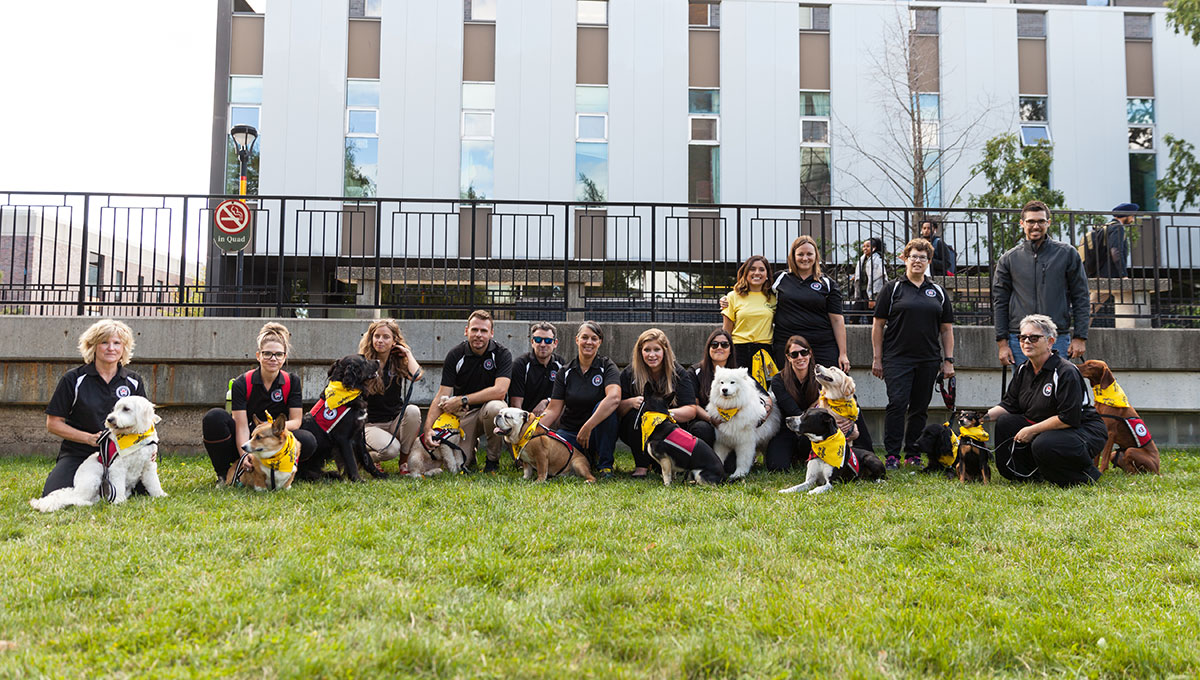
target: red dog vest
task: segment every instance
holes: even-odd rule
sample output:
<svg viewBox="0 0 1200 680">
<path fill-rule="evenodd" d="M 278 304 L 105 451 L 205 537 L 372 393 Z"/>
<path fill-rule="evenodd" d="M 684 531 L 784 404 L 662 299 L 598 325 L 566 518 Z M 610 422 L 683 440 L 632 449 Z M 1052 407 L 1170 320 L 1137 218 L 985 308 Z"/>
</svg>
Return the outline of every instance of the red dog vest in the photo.
<svg viewBox="0 0 1200 680">
<path fill-rule="evenodd" d="M 1137 448 L 1143 447 L 1152 441 L 1152 437 L 1147 427 L 1141 418 L 1131 418 L 1124 419 L 1126 424 L 1129 428 L 1137 444 Z"/>
</svg>

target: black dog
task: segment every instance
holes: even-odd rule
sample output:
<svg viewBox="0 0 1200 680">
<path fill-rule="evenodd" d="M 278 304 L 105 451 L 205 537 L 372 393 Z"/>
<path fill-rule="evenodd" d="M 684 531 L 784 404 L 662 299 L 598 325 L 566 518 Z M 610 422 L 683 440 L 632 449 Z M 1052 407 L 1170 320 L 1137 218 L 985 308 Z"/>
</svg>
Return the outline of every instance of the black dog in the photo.
<svg viewBox="0 0 1200 680">
<path fill-rule="evenodd" d="M 942 472 L 949 476 L 954 476 L 956 457 L 953 441 L 953 432 L 947 424 L 930 424 L 925 427 L 915 443 L 917 451 L 925 455 L 927 459 L 927 465 L 920 472 Z"/>
<path fill-rule="evenodd" d="M 321 469 L 332 456 L 342 476 L 351 481 L 360 481 L 359 464 L 377 477 L 383 474 L 368 456 L 363 435 L 366 414 L 366 402 L 363 396 L 366 386 L 378 373 L 380 363 L 353 353 L 334 362 L 328 372 L 329 381 L 322 397 L 304 419 L 301 427 L 314 435 L 317 441 L 317 448 L 309 464 L 304 465 L 305 477 L 319 476 Z"/>
<path fill-rule="evenodd" d="M 833 482 L 852 481 L 856 479 L 879 480 L 886 477 L 886 467 L 872 451 L 852 448 L 845 443 L 833 412 L 823 408 L 810 408 L 801 415 L 785 418 L 785 425 L 797 435 L 807 438 L 815 449 L 807 462 L 806 477 L 803 483 L 781 490 L 780 493 L 794 493 L 807 490 L 810 494 L 819 494 L 831 490 Z M 830 462 L 817 453 L 817 448 L 836 437 L 841 437 L 840 443 L 827 451 L 833 458 L 841 456 L 840 466 Z"/>
<path fill-rule="evenodd" d="M 990 451 L 986 445 L 988 435 L 982 428 L 985 413 L 977 411 L 961 411 L 957 419 L 960 426 L 958 455 L 955 464 L 959 482 L 976 481 L 986 484 L 990 482 Z"/>
<path fill-rule="evenodd" d="M 647 453 L 661 465 L 664 484 L 670 486 L 674 470 L 690 472 L 695 482 L 703 484 L 720 484 L 727 480 L 727 475 L 720 459 L 708 444 L 686 431 L 668 417 L 656 423 L 663 415 L 670 414 L 667 405 L 660 398 L 650 397 L 645 399 L 639 413 L 638 428 L 643 430 L 643 425 L 654 428 L 645 436 Z"/>
</svg>

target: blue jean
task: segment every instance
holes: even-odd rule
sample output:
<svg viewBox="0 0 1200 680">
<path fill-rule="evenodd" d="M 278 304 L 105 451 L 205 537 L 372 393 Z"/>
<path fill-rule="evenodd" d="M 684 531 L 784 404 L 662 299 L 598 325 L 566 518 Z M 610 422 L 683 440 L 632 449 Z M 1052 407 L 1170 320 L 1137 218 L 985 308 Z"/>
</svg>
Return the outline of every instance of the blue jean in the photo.
<svg viewBox="0 0 1200 680">
<path fill-rule="evenodd" d="M 1026 358 L 1020 347 L 1020 343 L 1016 334 L 1010 334 L 1008 341 L 1015 364 L 1013 365 L 1018 365 L 1024 362 Z M 1057 337 L 1053 347 L 1060 355 L 1063 359 L 1067 359 L 1070 340 L 1070 334 L 1062 334 Z"/>
<path fill-rule="evenodd" d="M 618 436 L 618 418 L 615 412 L 595 427 L 591 434 L 588 448 L 578 447 L 577 433 L 562 429 L 556 430 L 558 434 L 568 441 L 572 446 L 583 450 L 596 465 L 597 470 L 613 468 L 615 446 Z"/>
</svg>

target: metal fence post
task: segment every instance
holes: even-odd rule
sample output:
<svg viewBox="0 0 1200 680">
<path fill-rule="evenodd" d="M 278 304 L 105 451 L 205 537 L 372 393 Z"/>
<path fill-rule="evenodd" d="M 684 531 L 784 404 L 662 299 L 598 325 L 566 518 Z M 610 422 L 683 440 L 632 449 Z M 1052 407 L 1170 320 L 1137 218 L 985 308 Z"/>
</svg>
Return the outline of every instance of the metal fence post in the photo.
<svg viewBox="0 0 1200 680">
<path fill-rule="evenodd" d="M 79 317 L 84 315 L 86 295 L 88 261 L 89 255 L 88 251 L 89 233 L 90 194 L 84 194 L 83 219 L 81 250 L 80 276 L 77 308 L 76 312 Z"/>
<path fill-rule="evenodd" d="M 651 322 L 656 324 L 657 320 L 656 283 L 656 254 L 657 234 L 656 205 L 651 205 L 651 235 L 650 288 L 650 296 Z"/>
<path fill-rule="evenodd" d="M 476 267 L 475 265 L 476 245 L 477 211 L 478 201 L 472 200 L 471 207 L 470 250 L 469 254 L 470 260 L 470 282 L 468 299 L 470 308 L 475 309 L 475 303 Z"/>
<path fill-rule="evenodd" d="M 382 238 L 381 234 L 382 226 L 382 200 L 376 198 L 376 208 L 375 233 L 375 304 L 377 310 L 382 308 L 381 258 L 381 250 Z"/>
<path fill-rule="evenodd" d="M 282 317 L 284 313 L 284 264 L 286 260 L 284 256 L 285 242 L 286 204 L 286 198 L 280 198 L 279 236 L 277 257 L 276 296 L 277 301 L 276 310 L 277 317 Z"/>
<path fill-rule="evenodd" d="M 182 306 L 188 302 L 186 296 L 186 268 L 188 227 L 189 223 L 188 207 L 189 197 L 183 196 L 183 215 L 182 236 L 179 273 L 179 301 Z"/>
</svg>

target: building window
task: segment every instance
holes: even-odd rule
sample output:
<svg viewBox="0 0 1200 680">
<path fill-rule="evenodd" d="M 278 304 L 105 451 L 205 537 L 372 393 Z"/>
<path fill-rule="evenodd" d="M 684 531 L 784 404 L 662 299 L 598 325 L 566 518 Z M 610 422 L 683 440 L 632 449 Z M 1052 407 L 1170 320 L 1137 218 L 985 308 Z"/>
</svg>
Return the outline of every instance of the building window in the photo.
<svg viewBox="0 0 1200 680">
<path fill-rule="evenodd" d="M 693 88 L 689 90 L 689 114 L 715 114 L 719 113 L 719 90 L 713 89 L 699 89 Z"/>
<path fill-rule="evenodd" d="M 581 25 L 607 25 L 607 14 L 608 2 L 605 0 L 577 0 L 577 23 Z"/>
<path fill-rule="evenodd" d="M 258 129 L 260 125 L 262 94 L 262 76 L 231 76 L 229 83 L 229 102 L 228 115 L 229 127 L 242 124 L 250 125 Z M 240 163 L 233 140 L 226 135 L 226 171 L 225 194 L 238 194 L 240 189 Z M 260 140 L 252 147 L 247 167 L 247 195 L 255 195 L 259 192 Z"/>
<path fill-rule="evenodd" d="M 233 7 L 233 12 L 241 14 L 265 14 L 266 10 L 267 0 L 234 0 Z"/>
<path fill-rule="evenodd" d="M 576 86 L 576 169 L 575 190 L 576 200 L 591 202 L 606 202 L 608 195 L 608 86 Z"/>
<path fill-rule="evenodd" d="M 382 0 L 349 0 L 349 18 L 377 18 L 381 17 L 381 8 Z"/>
<path fill-rule="evenodd" d="M 800 189 L 801 205 L 828 206 L 831 201 L 831 161 L 829 148 L 807 148 L 801 148 Z"/>
<path fill-rule="evenodd" d="M 1159 210 L 1156 195 L 1156 154 L 1151 153 L 1131 152 L 1129 156 L 1130 188 L 1130 200 L 1146 211 L 1154 211 Z"/>
<path fill-rule="evenodd" d="M 460 163 L 460 197 L 468 199 L 483 199 L 494 195 L 494 135 L 495 83 L 468 82 L 463 84 L 462 95 L 462 145 Z"/>
<path fill-rule="evenodd" d="M 1048 145 L 1053 143 L 1049 132 L 1048 125 L 1042 124 L 1036 124 L 1034 125 L 1021 125 L 1020 128 L 1022 146 L 1029 146 Z"/>
<path fill-rule="evenodd" d="M 1132 14 L 1124 14 L 1125 39 L 1130 40 L 1152 40 L 1152 24 L 1150 15 Z"/>
<path fill-rule="evenodd" d="M 719 187 L 720 95 L 718 89 L 689 89 L 689 131 L 688 202 L 693 203 L 719 203 Z"/>
<path fill-rule="evenodd" d="M 1019 96 L 1019 113 L 1021 122 L 1048 122 L 1047 107 L 1047 96 Z"/>
<path fill-rule="evenodd" d="M 89 258 L 87 273 L 87 294 L 90 300 L 95 300 L 102 299 L 100 292 L 100 285 L 103 279 L 105 258 L 103 255 L 92 253 Z"/>
<path fill-rule="evenodd" d="M 1131 152 L 1153 152 L 1155 148 L 1154 143 L 1155 132 L 1154 127 L 1155 119 L 1154 98 L 1127 98 L 1128 145 Z"/>
<path fill-rule="evenodd" d="M 464 20 L 478 22 L 496 22 L 496 0 L 464 0 Z"/>
<path fill-rule="evenodd" d="M 825 32 L 829 32 L 830 28 L 830 8 L 827 6 L 802 6 L 800 8 L 800 30 L 804 31 Z"/>
<path fill-rule="evenodd" d="M 1032 38 L 1046 38 L 1046 14 L 1042 12 L 1017 11 L 1017 33 L 1018 37 Z"/>
<path fill-rule="evenodd" d="M 720 24 L 720 5 L 716 2 L 689 2 L 689 27 L 710 28 L 719 28 Z"/>
<path fill-rule="evenodd" d="M 380 85 L 378 80 L 347 80 L 344 173 L 344 196 L 357 198 L 375 196 L 377 192 L 378 164 L 378 114 Z"/>
<path fill-rule="evenodd" d="M 914 33 L 921 35 L 936 35 L 939 33 L 938 22 L 938 10 L 935 8 L 917 8 L 911 10 L 911 15 Z"/>
<path fill-rule="evenodd" d="M 114 270 L 113 274 L 114 294 L 113 299 L 117 302 L 122 302 L 122 291 L 124 284 L 124 272 L 120 270 Z"/>
</svg>

